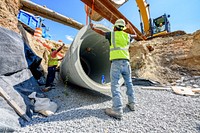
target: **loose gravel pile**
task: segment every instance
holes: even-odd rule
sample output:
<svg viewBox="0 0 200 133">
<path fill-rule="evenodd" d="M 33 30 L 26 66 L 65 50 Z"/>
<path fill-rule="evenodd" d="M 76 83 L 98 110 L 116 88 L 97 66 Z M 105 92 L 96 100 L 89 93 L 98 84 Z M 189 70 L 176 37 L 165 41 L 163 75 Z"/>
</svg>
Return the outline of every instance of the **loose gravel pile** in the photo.
<svg viewBox="0 0 200 133">
<path fill-rule="evenodd" d="M 63 83 L 59 83 L 56 89 L 50 90 L 52 91 L 46 93 L 47 97 L 58 104 L 59 107 L 55 115 L 49 117 L 45 117 L 39 114 L 34 115 L 33 120 L 24 127 L 15 132 L 25 133 L 23 132 L 34 133 L 98 133 L 155 133 L 200 133 L 200 97 L 198 96 L 193 97 L 177 95 L 170 91 L 147 90 L 143 90 L 139 87 L 135 87 L 135 92 L 137 103 L 136 107 L 136 111 L 132 112 L 125 106 L 127 102 L 127 97 L 125 94 L 126 87 L 122 87 L 124 98 L 124 115 L 121 121 L 115 119 L 108 116 L 103 112 L 106 107 L 111 107 L 112 103 L 111 97 L 101 94 L 85 89 L 77 87 L 78 86 L 69 85 L 66 88 Z"/>
</svg>

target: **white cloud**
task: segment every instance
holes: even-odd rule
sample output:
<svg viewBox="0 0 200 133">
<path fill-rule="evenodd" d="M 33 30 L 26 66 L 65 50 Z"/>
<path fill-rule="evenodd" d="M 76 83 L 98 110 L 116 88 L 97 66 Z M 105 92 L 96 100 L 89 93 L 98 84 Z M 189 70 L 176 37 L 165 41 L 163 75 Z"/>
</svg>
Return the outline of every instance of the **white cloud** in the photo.
<svg viewBox="0 0 200 133">
<path fill-rule="evenodd" d="M 65 36 L 67 40 L 72 41 L 73 41 L 73 36 L 65 35 L 67 36 Z"/>
</svg>

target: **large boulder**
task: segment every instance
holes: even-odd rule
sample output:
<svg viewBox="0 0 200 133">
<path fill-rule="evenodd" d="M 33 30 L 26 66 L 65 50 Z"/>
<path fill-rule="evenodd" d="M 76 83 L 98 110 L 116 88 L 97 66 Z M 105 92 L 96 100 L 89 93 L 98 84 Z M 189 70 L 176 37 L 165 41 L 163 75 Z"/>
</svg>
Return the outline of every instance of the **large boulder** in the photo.
<svg viewBox="0 0 200 133">
<path fill-rule="evenodd" d="M 1 50 L 0 57 L 0 75 L 8 75 L 14 73 L 15 73 L 22 70 L 23 69 L 28 68 L 27 62 L 24 53 L 24 42 L 21 36 L 15 32 L 2 27 L 0 27 L 0 52 Z"/>
</svg>

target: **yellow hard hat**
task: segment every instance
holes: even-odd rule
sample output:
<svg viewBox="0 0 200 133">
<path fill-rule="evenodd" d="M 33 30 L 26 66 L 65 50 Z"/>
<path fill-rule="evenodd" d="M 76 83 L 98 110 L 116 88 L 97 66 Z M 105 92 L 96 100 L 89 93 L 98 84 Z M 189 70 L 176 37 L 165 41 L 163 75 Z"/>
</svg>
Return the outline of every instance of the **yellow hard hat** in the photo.
<svg viewBox="0 0 200 133">
<path fill-rule="evenodd" d="M 126 26 L 124 25 L 126 25 L 124 20 L 123 19 L 120 19 L 116 20 L 116 21 L 114 25 L 115 26 L 120 26 L 124 27 L 123 30 L 127 29 L 126 28 Z"/>
<path fill-rule="evenodd" d="M 51 51 L 55 51 L 57 49 L 55 48 L 51 48 Z"/>
</svg>

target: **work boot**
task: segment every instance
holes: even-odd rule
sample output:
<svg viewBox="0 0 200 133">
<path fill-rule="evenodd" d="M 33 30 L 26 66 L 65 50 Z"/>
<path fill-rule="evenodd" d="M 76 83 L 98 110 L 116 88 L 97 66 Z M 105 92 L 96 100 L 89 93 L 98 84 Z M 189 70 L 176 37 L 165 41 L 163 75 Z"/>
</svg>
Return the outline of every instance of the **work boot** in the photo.
<svg viewBox="0 0 200 133">
<path fill-rule="evenodd" d="M 51 90 L 51 87 L 49 85 L 48 87 L 42 88 L 42 90 L 43 92 L 47 92 Z"/>
<path fill-rule="evenodd" d="M 120 113 L 113 111 L 114 110 L 110 108 L 106 108 L 105 112 L 107 115 L 115 118 L 121 120 L 122 116 L 122 113 Z"/>
<path fill-rule="evenodd" d="M 128 105 L 127 103 L 127 107 L 132 111 L 135 111 L 135 104 L 134 103 L 130 103 Z"/>
</svg>

